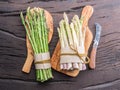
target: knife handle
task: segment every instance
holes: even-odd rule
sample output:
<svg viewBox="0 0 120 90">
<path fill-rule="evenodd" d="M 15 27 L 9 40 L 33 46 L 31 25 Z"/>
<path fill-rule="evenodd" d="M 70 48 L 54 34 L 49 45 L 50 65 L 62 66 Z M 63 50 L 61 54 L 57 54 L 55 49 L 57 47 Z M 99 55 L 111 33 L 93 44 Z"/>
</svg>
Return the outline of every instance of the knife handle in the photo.
<svg viewBox="0 0 120 90">
<path fill-rule="evenodd" d="M 95 69 L 96 65 L 96 56 L 97 48 L 93 47 L 90 55 L 90 61 L 89 66 L 91 69 Z"/>
</svg>

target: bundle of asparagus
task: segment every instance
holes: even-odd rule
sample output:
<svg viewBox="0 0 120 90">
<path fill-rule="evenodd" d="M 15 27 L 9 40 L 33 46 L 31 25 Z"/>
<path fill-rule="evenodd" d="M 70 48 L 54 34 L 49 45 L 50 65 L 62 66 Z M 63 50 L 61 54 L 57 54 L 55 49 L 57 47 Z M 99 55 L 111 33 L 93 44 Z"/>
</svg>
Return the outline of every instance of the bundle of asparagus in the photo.
<svg viewBox="0 0 120 90">
<path fill-rule="evenodd" d="M 50 57 L 48 43 L 48 28 L 46 23 L 46 19 L 44 14 L 44 10 L 39 8 L 30 9 L 30 7 L 28 7 L 26 17 L 26 19 L 24 19 L 22 11 L 20 15 L 21 16 L 22 22 L 26 30 L 27 35 L 30 42 L 33 50 L 34 52 L 34 60 L 36 71 L 36 77 L 37 81 L 39 81 L 43 82 L 51 78 L 53 78 L 51 70 Z"/>
<path fill-rule="evenodd" d="M 86 69 L 86 65 L 84 64 L 89 63 L 89 59 L 85 53 L 85 49 L 84 45 L 85 39 L 86 28 L 83 29 L 85 30 L 82 30 L 83 26 L 82 28 L 83 19 L 82 19 L 83 17 L 79 19 L 79 18 L 76 14 L 73 18 L 71 23 L 69 25 L 69 20 L 66 13 L 65 12 L 63 16 L 64 18 L 64 19 L 60 21 L 58 30 L 60 40 L 61 48 L 60 64 L 60 68 L 63 70 L 76 70 L 74 69 L 84 70 Z M 87 62 L 86 60 L 86 56 L 88 60 Z"/>
</svg>

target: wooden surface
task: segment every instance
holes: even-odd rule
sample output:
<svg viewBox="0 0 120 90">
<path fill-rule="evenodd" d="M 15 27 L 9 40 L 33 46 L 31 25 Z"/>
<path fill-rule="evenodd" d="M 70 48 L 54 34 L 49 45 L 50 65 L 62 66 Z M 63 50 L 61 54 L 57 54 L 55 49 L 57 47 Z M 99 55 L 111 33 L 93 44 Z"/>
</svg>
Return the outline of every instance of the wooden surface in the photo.
<svg viewBox="0 0 120 90">
<path fill-rule="evenodd" d="M 2 0 L 0 2 L 0 90 L 120 90 L 120 32 L 119 28 L 120 24 L 120 0 L 66 0 L 61 0 L 63 1 L 57 0 L 55 1 L 53 0 Z M 80 13 L 82 9 L 85 5 L 92 5 L 94 8 L 94 13 L 92 17 L 89 22 L 89 26 L 93 33 L 94 35 L 95 33 L 95 28 L 94 23 L 97 22 L 101 24 L 103 29 L 102 32 L 100 43 L 98 48 L 97 57 L 96 69 L 95 70 L 91 70 L 87 69 L 86 71 L 80 72 L 80 73 L 76 78 L 72 78 L 57 72 L 53 70 L 54 79 L 44 83 L 39 83 L 35 81 L 35 75 L 34 64 L 30 73 L 31 74 L 26 74 L 22 72 L 21 71 L 24 62 L 27 54 L 26 50 L 25 37 L 25 31 L 20 19 L 19 14 L 21 10 L 25 13 L 26 8 L 29 6 L 34 7 L 34 6 L 39 7 L 45 8 L 47 10 L 51 12 L 54 19 L 54 35 L 50 44 L 50 48 L 51 56 L 53 52 L 55 47 L 58 40 L 58 35 L 56 27 L 58 26 L 58 23 L 62 17 L 63 12 L 67 12 L 70 18 L 75 14 L 81 15 L 80 14 Z"/>
</svg>

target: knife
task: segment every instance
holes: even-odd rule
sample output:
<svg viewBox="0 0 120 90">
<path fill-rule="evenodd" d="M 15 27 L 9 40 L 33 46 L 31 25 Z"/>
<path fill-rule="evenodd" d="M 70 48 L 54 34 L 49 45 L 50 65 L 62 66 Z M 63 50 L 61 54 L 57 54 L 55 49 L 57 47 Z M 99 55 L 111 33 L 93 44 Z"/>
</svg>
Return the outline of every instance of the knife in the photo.
<svg viewBox="0 0 120 90">
<path fill-rule="evenodd" d="M 97 49 L 99 42 L 102 28 L 100 24 L 99 23 L 95 23 L 96 31 L 95 37 L 92 49 L 90 56 L 90 61 L 89 66 L 91 69 L 95 69 L 96 65 L 96 57 Z"/>
</svg>

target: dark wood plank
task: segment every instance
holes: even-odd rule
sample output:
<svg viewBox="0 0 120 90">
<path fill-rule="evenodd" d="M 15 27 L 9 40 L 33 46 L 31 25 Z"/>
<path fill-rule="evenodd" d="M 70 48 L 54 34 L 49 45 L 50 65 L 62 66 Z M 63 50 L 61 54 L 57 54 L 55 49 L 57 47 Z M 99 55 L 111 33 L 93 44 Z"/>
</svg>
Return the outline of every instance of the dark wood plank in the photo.
<svg viewBox="0 0 120 90">
<path fill-rule="evenodd" d="M 69 90 L 119 90 L 120 88 L 119 83 L 120 85 L 120 55 L 120 36 L 119 26 L 120 20 L 120 16 L 119 18 L 120 12 L 120 1 L 118 0 L 112 1 L 114 0 L 61 0 L 63 1 L 57 0 L 44 0 L 46 1 L 40 0 L 1 0 L 0 3 L 0 57 L 0 89 L 3 90 L 7 90 L 9 89 L 16 90 L 16 88 L 20 90 L 23 89 L 34 90 L 32 89 L 39 90 L 37 89 L 44 90 L 56 90 L 56 88 L 59 90 L 67 90 L 69 87 Z M 85 5 L 92 5 L 94 8 L 94 13 L 92 17 L 89 22 L 90 29 L 91 29 L 94 35 L 95 31 L 94 23 L 97 22 L 101 24 L 103 29 L 102 32 L 100 43 L 98 48 L 97 57 L 97 65 L 96 70 L 88 70 L 81 72 L 80 73 L 77 78 L 72 78 L 62 74 L 53 70 L 54 79 L 49 81 L 45 83 L 44 84 L 35 82 L 35 75 L 34 64 L 30 73 L 31 74 L 26 74 L 21 72 L 22 67 L 26 57 L 27 51 L 26 53 L 25 36 L 25 31 L 20 19 L 19 15 L 20 11 L 27 12 L 25 11 L 28 6 L 33 7 L 35 6 L 44 8 L 51 12 L 52 15 L 54 19 L 54 35 L 50 44 L 50 52 L 52 56 L 52 54 L 58 40 L 58 34 L 56 28 L 58 26 L 59 22 L 62 18 L 62 16 L 63 12 L 67 12 L 70 19 L 74 14 L 76 14 L 80 15 L 80 13 L 82 9 Z"/>
<path fill-rule="evenodd" d="M 62 90 L 67 90 L 69 87 L 69 90 L 119 90 L 120 86 L 119 87 L 120 81 L 119 79 L 113 79 L 112 81 L 111 78 L 115 78 L 116 76 L 120 77 L 118 76 L 120 75 L 115 73 L 117 72 L 120 72 L 114 69 L 115 71 L 111 73 L 113 73 L 117 74 L 116 75 L 110 74 L 112 70 L 104 71 L 104 74 L 103 71 L 99 71 L 97 74 L 96 71 L 91 72 L 85 71 L 87 72 L 81 72 L 81 74 L 76 78 L 69 78 L 68 80 L 60 79 L 56 78 L 59 80 L 54 80 L 54 79 L 44 83 L 43 84 L 41 83 L 28 81 L 11 79 L 0 79 L 0 81 L 1 85 L 0 83 L 1 90 L 6 90 L 10 89 L 15 90 L 17 88 L 19 90 L 23 89 L 30 90 L 57 90 L 55 89 Z M 95 80 L 99 81 L 97 84 Z M 101 84 L 101 81 L 105 81 L 106 82 L 102 82 Z M 109 80 L 111 81 L 106 81 L 104 80 Z M 101 74 L 102 73 L 101 77 L 100 75 L 99 74 Z M 78 77 L 82 77 L 81 79 Z M 92 80 L 93 78 L 94 76 L 94 80 Z M 61 77 L 63 76 L 61 75 L 60 75 Z M 98 75 L 100 76 L 98 77 L 97 77 Z"/>
</svg>

